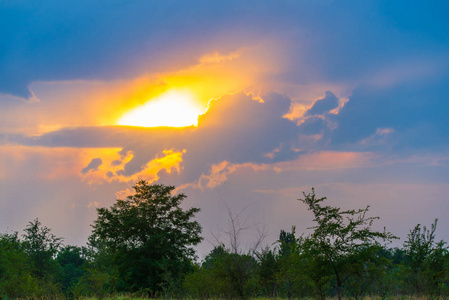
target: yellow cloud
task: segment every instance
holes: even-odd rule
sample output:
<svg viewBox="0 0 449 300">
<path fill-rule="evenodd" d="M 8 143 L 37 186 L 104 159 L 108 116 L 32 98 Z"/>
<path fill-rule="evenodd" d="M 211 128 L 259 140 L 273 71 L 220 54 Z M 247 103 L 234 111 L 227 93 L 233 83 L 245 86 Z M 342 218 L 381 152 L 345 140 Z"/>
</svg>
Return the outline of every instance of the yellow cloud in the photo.
<svg viewBox="0 0 449 300">
<path fill-rule="evenodd" d="M 236 164 L 232 164 L 227 161 L 223 161 L 217 164 L 213 164 L 210 169 L 208 174 L 201 174 L 200 178 L 196 182 L 187 184 L 181 186 L 176 190 L 182 190 L 188 187 L 198 188 L 204 191 L 204 188 L 208 188 L 212 189 L 220 185 L 228 180 L 228 176 L 233 173 L 240 169 L 250 169 L 255 172 L 266 169 L 266 165 L 262 165 L 250 163 Z"/>
<path fill-rule="evenodd" d="M 263 91 L 265 84 L 262 79 L 270 72 L 276 72 L 278 63 L 268 48 L 275 48 L 275 43 L 248 46 L 243 46 L 235 51 L 227 53 L 222 53 L 217 50 L 209 53 L 204 53 L 189 67 L 177 68 L 175 64 L 169 71 L 142 74 L 134 78 L 124 80 L 102 81 L 95 80 L 91 81 L 83 80 L 44 82 L 33 82 L 30 86 L 31 91 L 41 100 L 34 103 L 25 103 L 11 107 L 7 115 L 0 115 L 4 120 L 3 124 L 9 124 L 7 128 L 0 128 L 6 132 L 17 132 L 29 134 L 40 134 L 68 127 L 116 125 L 121 117 L 126 113 L 149 102 L 170 90 L 184 90 L 193 94 L 197 105 L 201 108 L 200 113 L 205 111 L 210 100 L 226 94 L 241 92 L 251 93 L 256 96 Z"/>
<path fill-rule="evenodd" d="M 78 178 L 89 184 L 99 184 L 109 182 L 127 182 L 136 181 L 142 179 L 153 182 L 159 179 L 158 173 L 163 169 L 168 173 L 176 172 L 180 174 L 181 170 L 182 155 L 186 152 L 184 151 L 164 150 L 162 153 L 142 166 L 141 171 L 131 175 L 126 175 L 121 172 L 126 164 L 134 157 L 131 151 L 122 157 L 119 153 L 121 148 L 57 148 L 14 146 L 0 146 L 0 179 L 23 177 L 23 168 L 28 168 L 27 176 L 29 176 L 47 181 L 54 181 Z M 96 168 L 89 171 L 84 174 L 81 172 L 94 158 L 101 158 L 102 163 Z"/>
<path fill-rule="evenodd" d="M 163 170 L 170 174 L 174 171 L 179 174 L 181 170 L 180 164 L 182 161 L 182 156 L 186 150 L 181 151 L 167 150 L 163 150 L 161 157 L 157 156 L 142 166 L 140 171 L 130 175 L 128 175 L 123 171 L 126 164 L 133 159 L 133 153 L 130 151 L 123 157 L 121 157 L 117 150 L 115 153 L 95 153 L 95 155 L 91 156 L 91 159 L 98 157 L 102 159 L 102 164 L 95 170 L 90 171 L 85 174 L 80 174 L 82 180 L 90 184 L 99 184 L 107 182 L 134 182 L 142 179 L 151 183 L 159 179 L 158 173 Z M 88 165 L 89 161 L 85 164 Z"/>
</svg>

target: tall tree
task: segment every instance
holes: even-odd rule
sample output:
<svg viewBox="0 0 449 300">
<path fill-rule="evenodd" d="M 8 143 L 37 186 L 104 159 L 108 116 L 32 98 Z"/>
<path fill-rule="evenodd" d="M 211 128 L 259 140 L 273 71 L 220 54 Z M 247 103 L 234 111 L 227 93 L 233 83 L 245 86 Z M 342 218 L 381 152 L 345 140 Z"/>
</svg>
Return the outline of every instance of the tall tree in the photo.
<svg viewBox="0 0 449 300">
<path fill-rule="evenodd" d="M 59 251 L 56 259 L 61 267 L 61 271 L 58 279 L 62 290 L 65 295 L 70 297 L 73 296 L 72 291 L 73 288 L 79 280 L 84 274 L 86 270 L 82 267 L 86 263 L 86 259 L 83 252 L 83 248 L 75 246 L 66 246 Z"/>
<path fill-rule="evenodd" d="M 180 206 L 181 202 L 187 197 L 183 194 L 172 195 L 175 187 L 158 184 L 149 185 L 146 181 L 139 181 L 134 187 L 135 193 L 124 200 L 119 199 L 109 208 L 97 208 L 98 217 L 94 222 L 92 235 L 89 240 L 97 248 L 111 256 L 113 262 L 118 268 L 119 277 L 118 290 L 135 291 L 146 289 L 152 295 L 161 291 L 164 285 L 168 284 L 167 279 L 177 281 L 191 265 L 190 261 L 194 256 L 195 252 L 192 246 L 197 244 L 203 239 L 200 237 L 201 227 L 197 221 L 192 220 L 200 209 L 195 207 L 184 211 Z"/>
<path fill-rule="evenodd" d="M 279 292 L 284 296 L 287 296 L 288 300 L 292 298 L 297 290 L 300 275 L 302 274 L 298 263 L 299 249 L 299 240 L 295 236 L 295 226 L 292 227 L 292 232 L 287 232 L 283 230 L 280 231 L 279 240 L 278 239 L 279 245 L 278 270 L 276 275 L 277 277 L 277 284 Z"/>
<path fill-rule="evenodd" d="M 42 225 L 40 221 L 37 218 L 29 223 L 24 230 L 23 239 L 23 243 L 26 251 L 31 260 L 33 267 L 33 271 L 37 276 L 38 278 L 51 277 L 56 277 L 58 270 L 58 264 L 55 260 L 56 255 L 61 247 L 63 239 L 55 236 L 48 227 Z"/>
<path fill-rule="evenodd" d="M 28 258 L 23 248 L 22 244 L 19 240 L 17 232 L 10 234 L 0 234 L 0 297 L 11 298 L 19 298 L 17 297 L 25 298 L 31 295 L 39 295 L 40 291 L 39 290 L 38 282 L 32 274 Z"/>
<path fill-rule="evenodd" d="M 404 244 L 406 264 L 408 268 L 408 274 L 412 279 L 414 287 L 417 293 L 420 294 L 424 292 L 424 287 L 427 287 L 427 293 L 432 294 L 437 292 L 440 283 L 448 272 L 445 263 L 448 253 L 448 247 L 446 246 L 444 241 L 436 242 L 435 240 L 435 236 L 438 220 L 436 218 L 430 229 L 425 226 L 421 227 L 419 223 L 410 231 Z"/>
<path fill-rule="evenodd" d="M 312 188 L 312 192 L 308 194 L 303 193 L 305 199 L 298 199 L 308 206 L 308 209 L 312 211 L 314 215 L 314 221 L 318 224 L 310 229 L 315 230 L 305 240 L 309 253 L 314 255 L 318 259 L 326 263 L 335 277 L 338 299 L 342 299 L 342 286 L 350 277 L 356 274 L 363 268 L 363 262 L 372 251 L 365 251 L 372 246 L 377 244 L 377 240 L 390 241 L 396 237 L 384 229 L 382 232 L 374 231 L 371 228 L 374 220 L 379 219 L 378 217 L 367 217 L 366 214 L 369 209 L 369 205 L 365 209 L 351 210 L 344 211 L 339 208 L 321 204 L 327 199 L 326 197 L 316 198 L 314 188 Z"/>
<path fill-rule="evenodd" d="M 275 297 L 276 279 L 276 275 L 279 270 L 279 265 L 278 261 L 279 257 L 275 250 L 270 249 L 267 247 L 257 254 L 258 264 L 259 264 L 258 271 L 258 277 L 259 287 L 263 292 L 264 295 L 268 297 Z"/>
</svg>

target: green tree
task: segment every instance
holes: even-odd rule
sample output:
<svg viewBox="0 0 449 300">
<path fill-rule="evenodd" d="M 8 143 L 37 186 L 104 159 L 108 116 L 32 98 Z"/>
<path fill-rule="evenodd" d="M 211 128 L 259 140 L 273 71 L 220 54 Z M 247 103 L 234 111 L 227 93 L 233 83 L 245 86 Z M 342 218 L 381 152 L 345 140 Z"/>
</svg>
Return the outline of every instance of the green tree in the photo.
<svg viewBox="0 0 449 300">
<path fill-rule="evenodd" d="M 426 226 L 422 227 L 418 224 L 409 232 L 407 239 L 404 243 L 405 255 L 406 264 L 409 276 L 412 280 L 415 291 L 419 294 L 425 292 L 431 294 L 438 293 L 439 287 L 448 271 L 445 265 L 445 261 L 447 258 L 448 249 L 444 241 L 435 242 L 435 233 L 437 226 L 438 219 L 436 219 L 429 230 Z"/>
<path fill-rule="evenodd" d="M 87 262 L 84 254 L 83 248 L 74 246 L 66 246 L 59 251 L 56 259 L 61 267 L 61 271 L 58 280 L 61 285 L 63 293 L 67 296 L 73 296 L 72 291 L 74 287 L 80 278 L 84 275 L 85 271 L 83 265 Z"/>
<path fill-rule="evenodd" d="M 296 228 L 293 226 L 292 228 L 292 232 L 287 232 L 283 230 L 280 231 L 279 239 L 278 241 L 280 244 L 279 254 L 281 257 L 290 255 L 291 251 L 295 249 L 297 242 L 295 235 Z"/>
<path fill-rule="evenodd" d="M 61 247 L 63 239 L 55 236 L 48 227 L 42 225 L 40 221 L 37 218 L 29 223 L 24 230 L 23 239 L 23 245 L 31 263 L 33 275 L 35 275 L 39 282 L 39 288 L 46 297 L 60 296 L 60 291 L 57 279 L 60 273 L 60 266 L 55 259 L 58 252 Z"/>
<path fill-rule="evenodd" d="M 347 295 L 357 299 L 370 295 L 377 295 L 386 296 L 388 287 L 385 279 L 387 276 L 387 272 L 390 265 L 390 261 L 381 255 L 381 251 L 385 248 L 378 244 L 377 244 L 359 248 L 355 254 L 354 252 L 354 260 L 355 262 L 352 268 L 354 275 L 349 277 L 345 286 L 345 288 Z"/>
<path fill-rule="evenodd" d="M 71 288 L 71 292 L 74 298 L 85 297 L 90 297 L 94 296 L 99 299 L 105 298 L 106 294 L 111 292 L 110 284 L 111 280 L 111 275 L 97 268 L 86 268 L 83 274 L 76 282 Z"/>
<path fill-rule="evenodd" d="M 195 276 L 190 276 L 188 283 L 191 287 L 199 287 L 201 283 L 194 283 L 193 280 L 197 280 L 202 278 L 207 274 L 210 279 L 210 288 L 207 289 L 214 297 L 237 298 L 244 299 L 250 297 L 256 288 L 257 272 L 257 262 L 255 258 L 249 254 L 237 253 L 232 252 L 227 248 L 222 245 L 215 247 L 205 258 L 200 269 Z"/>
<path fill-rule="evenodd" d="M 0 234 L 0 297 L 5 296 L 13 299 L 18 297 L 22 297 L 24 298 L 34 294 L 35 295 L 39 294 L 38 282 L 32 274 L 28 258 L 25 252 L 16 232 L 12 234 Z"/>
<path fill-rule="evenodd" d="M 29 223 L 24 230 L 23 239 L 23 244 L 26 252 L 30 258 L 33 266 L 33 271 L 37 277 L 41 279 L 45 277 L 56 277 L 58 270 L 58 265 L 55 259 L 56 255 L 62 244 L 63 239 L 57 237 L 51 233 L 51 229 L 45 226 L 42 226 L 41 222 L 36 218 L 36 219 Z"/>
<path fill-rule="evenodd" d="M 300 280 L 303 284 L 311 289 L 311 293 L 320 299 L 325 299 L 326 293 L 328 291 L 331 279 L 332 271 L 331 266 L 328 262 L 327 257 L 320 252 L 315 246 L 310 238 L 299 237 L 297 242 L 298 246 L 298 251 L 293 254 L 293 260 L 299 271 L 297 274 L 297 281 Z"/>
<path fill-rule="evenodd" d="M 217 291 L 216 282 L 212 275 L 213 275 L 211 269 L 208 269 L 199 265 L 194 265 L 194 271 L 186 275 L 183 286 L 187 291 L 189 296 L 195 299 L 208 299 L 213 296 L 220 294 Z"/>
<path fill-rule="evenodd" d="M 258 278 L 259 286 L 262 291 L 264 296 L 271 297 L 275 297 L 275 291 L 277 279 L 276 276 L 279 270 L 278 255 L 275 250 L 270 249 L 267 247 L 257 254 L 258 264 Z"/>
<path fill-rule="evenodd" d="M 190 261 L 195 255 L 192 245 L 196 245 L 202 240 L 200 236 L 201 230 L 200 224 L 192 219 L 200 208 L 191 208 L 184 211 L 180 206 L 181 202 L 187 197 L 183 194 L 171 195 L 175 187 L 158 184 L 149 185 L 146 181 L 139 181 L 134 187 L 135 193 L 124 200 L 119 199 L 109 208 L 97 208 L 98 217 L 94 222 L 90 243 L 99 251 L 110 257 L 113 264 L 117 267 L 118 277 L 117 290 L 132 291 L 146 290 L 152 295 L 163 291 L 164 285 L 173 283 L 167 282 L 167 278 L 180 283 L 180 279 L 192 266 Z"/>
<path fill-rule="evenodd" d="M 315 258 L 324 262 L 328 266 L 335 278 L 338 299 L 342 299 L 342 286 L 350 277 L 358 273 L 363 266 L 363 260 L 367 259 L 370 252 L 363 250 L 377 244 L 378 239 L 385 241 L 390 241 L 396 237 L 384 229 L 382 232 L 374 231 L 370 228 L 375 220 L 379 217 L 367 217 L 366 214 L 369 209 L 369 205 L 365 209 L 351 210 L 344 211 L 337 207 L 327 206 L 320 204 L 328 198 L 316 198 L 314 189 L 312 187 L 312 192 L 308 194 L 303 193 L 305 199 L 298 199 L 308 206 L 308 209 L 312 211 L 314 215 L 314 221 L 318 224 L 310 229 L 315 230 L 305 240 L 306 247 Z"/>
<path fill-rule="evenodd" d="M 224 245 L 220 245 L 214 247 L 211 251 L 205 258 L 201 266 L 201 270 L 203 274 L 207 274 L 211 280 L 210 283 L 212 288 L 210 291 L 212 295 L 219 298 L 224 296 L 228 298 L 235 296 L 235 290 L 233 287 L 232 277 L 228 274 L 232 266 L 229 263 L 229 250 Z"/>
<path fill-rule="evenodd" d="M 427 293 L 431 295 L 442 295 L 443 287 L 447 288 L 448 284 L 448 280 L 447 276 L 449 273 L 449 253 L 448 248 L 445 241 L 441 240 L 441 241 L 435 244 L 426 262 L 425 276 L 426 276 L 428 288 Z"/>
<path fill-rule="evenodd" d="M 299 245 L 301 238 L 297 239 L 295 236 L 295 226 L 292 227 L 292 232 L 287 232 L 283 230 L 280 231 L 279 240 L 278 239 L 279 245 L 278 270 L 276 275 L 278 292 L 282 295 L 290 299 L 295 295 L 299 293 L 298 289 L 301 285 L 300 280 L 302 273 L 299 256 L 300 252 L 300 245 Z"/>
</svg>

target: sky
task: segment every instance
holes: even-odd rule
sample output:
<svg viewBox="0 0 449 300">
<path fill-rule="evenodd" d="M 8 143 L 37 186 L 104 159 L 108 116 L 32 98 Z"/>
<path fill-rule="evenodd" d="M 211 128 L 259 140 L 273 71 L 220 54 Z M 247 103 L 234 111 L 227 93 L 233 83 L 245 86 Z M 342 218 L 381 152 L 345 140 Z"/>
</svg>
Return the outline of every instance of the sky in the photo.
<svg viewBox="0 0 449 300">
<path fill-rule="evenodd" d="M 443 1 L 286 1 L 151 1 L 0 1 L 0 231 L 20 231 L 35 217 L 69 244 L 85 245 L 98 207 L 108 207 L 132 193 L 132 186 L 139 180 L 176 186 L 176 192 L 188 195 L 182 207 L 200 207 L 197 219 L 203 227 L 204 242 L 197 247 L 200 258 L 219 242 L 225 243 L 230 216 L 239 216 L 242 226 L 249 227 L 241 238 L 242 252 L 252 247 L 252 240 L 260 231 L 265 233 L 264 245 L 273 246 L 281 229 L 289 230 L 295 225 L 297 233 L 309 232 L 313 216 L 299 200 L 314 187 L 318 197 L 328 197 L 328 204 L 346 209 L 370 207 L 370 214 L 381 218 L 373 225 L 377 229 L 385 228 L 402 239 L 393 244 L 400 246 L 415 224 L 429 225 L 438 217 L 437 238 L 449 241 L 449 90 L 449 22 L 446 16 L 449 4 Z"/>
</svg>

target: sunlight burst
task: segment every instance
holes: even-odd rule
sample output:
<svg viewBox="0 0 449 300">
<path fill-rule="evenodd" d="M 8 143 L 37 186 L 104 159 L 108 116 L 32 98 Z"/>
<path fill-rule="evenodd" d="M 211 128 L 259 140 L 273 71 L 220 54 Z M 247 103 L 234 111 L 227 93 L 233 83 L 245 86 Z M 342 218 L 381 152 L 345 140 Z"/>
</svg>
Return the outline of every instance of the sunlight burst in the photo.
<svg viewBox="0 0 449 300">
<path fill-rule="evenodd" d="M 161 126 L 176 127 L 197 126 L 198 122 L 198 116 L 204 112 L 204 110 L 201 106 L 197 104 L 192 94 L 186 91 L 171 90 L 149 101 L 143 105 L 128 112 L 121 117 L 117 123 L 119 125 L 124 125 L 146 127 L 156 127 Z"/>
</svg>

